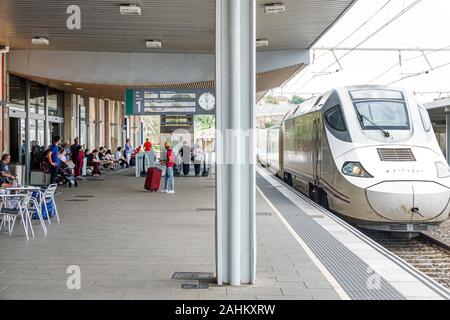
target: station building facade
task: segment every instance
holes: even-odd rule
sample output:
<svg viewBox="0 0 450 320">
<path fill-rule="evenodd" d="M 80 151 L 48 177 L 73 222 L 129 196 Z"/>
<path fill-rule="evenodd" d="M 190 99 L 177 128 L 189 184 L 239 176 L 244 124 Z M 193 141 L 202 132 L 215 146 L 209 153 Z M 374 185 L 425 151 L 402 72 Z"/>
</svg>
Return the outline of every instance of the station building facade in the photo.
<svg viewBox="0 0 450 320">
<path fill-rule="evenodd" d="M 67 91 L 59 90 L 37 82 L 26 79 L 18 75 L 8 72 L 6 55 L 2 53 L 1 84 L 2 118 L 1 123 L 1 154 L 11 154 L 13 164 L 20 166 L 24 172 L 23 177 L 26 181 L 30 181 L 32 172 L 40 170 L 40 161 L 45 150 L 51 143 L 54 136 L 61 136 L 63 141 L 72 144 L 74 139 L 78 137 L 82 146 L 91 150 L 103 146 L 114 151 L 125 144 L 125 140 L 129 138 L 133 147 L 142 144 L 142 119 L 138 116 L 125 116 L 124 102 L 90 96 L 67 83 Z M 80 93 L 73 93 L 75 89 Z"/>
</svg>

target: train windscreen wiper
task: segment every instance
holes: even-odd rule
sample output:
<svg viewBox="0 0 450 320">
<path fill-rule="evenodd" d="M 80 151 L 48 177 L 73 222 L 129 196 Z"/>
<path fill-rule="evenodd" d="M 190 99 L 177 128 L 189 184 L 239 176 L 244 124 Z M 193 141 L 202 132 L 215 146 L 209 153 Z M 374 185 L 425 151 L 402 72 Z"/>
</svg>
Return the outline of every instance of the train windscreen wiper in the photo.
<svg viewBox="0 0 450 320">
<path fill-rule="evenodd" d="M 355 108 L 358 115 L 359 120 L 362 126 L 364 127 L 363 120 L 364 119 L 368 121 L 373 127 L 379 131 L 387 138 L 391 137 L 390 133 L 382 128 L 374 122 L 368 117 L 360 113 L 358 109 L 356 108 Z"/>
</svg>

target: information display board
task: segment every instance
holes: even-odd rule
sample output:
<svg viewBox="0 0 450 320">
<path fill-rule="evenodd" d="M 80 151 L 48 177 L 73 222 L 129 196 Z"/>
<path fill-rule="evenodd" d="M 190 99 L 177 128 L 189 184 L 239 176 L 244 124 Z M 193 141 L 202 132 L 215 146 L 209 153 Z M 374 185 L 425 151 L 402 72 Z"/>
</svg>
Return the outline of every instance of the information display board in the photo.
<svg viewBox="0 0 450 320">
<path fill-rule="evenodd" d="M 127 89 L 125 95 L 126 115 L 163 115 L 174 114 L 178 115 L 199 114 L 215 114 L 215 109 L 216 105 L 215 98 L 214 89 L 183 89 L 185 88 L 175 89 L 146 88 L 142 89 Z"/>
</svg>

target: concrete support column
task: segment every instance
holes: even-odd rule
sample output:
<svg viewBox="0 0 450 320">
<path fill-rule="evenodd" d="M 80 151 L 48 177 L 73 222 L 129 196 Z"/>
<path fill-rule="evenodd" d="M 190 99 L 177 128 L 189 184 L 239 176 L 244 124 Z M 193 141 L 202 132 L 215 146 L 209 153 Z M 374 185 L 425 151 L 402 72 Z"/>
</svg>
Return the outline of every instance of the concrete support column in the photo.
<svg viewBox="0 0 450 320">
<path fill-rule="evenodd" d="M 89 135 L 89 140 L 88 138 L 89 143 L 88 148 L 92 150 L 95 148 L 96 138 L 96 98 L 89 97 L 86 101 L 87 101 L 87 105 L 89 106 L 88 118 L 89 130 L 88 129 Z"/>
<path fill-rule="evenodd" d="M 65 139 L 68 139 L 71 144 L 77 135 L 78 137 L 77 130 L 76 119 L 76 115 L 74 112 L 73 103 L 73 99 L 72 94 L 68 93 L 64 93 L 64 131 L 63 136 L 64 134 Z"/>
<path fill-rule="evenodd" d="M 31 157 L 30 153 L 31 149 L 30 128 L 30 112 L 29 108 L 30 100 L 30 81 L 26 79 L 25 106 L 26 117 L 25 120 L 25 147 L 26 145 L 25 152 L 25 184 L 29 183 L 31 179 Z"/>
<path fill-rule="evenodd" d="M 105 100 L 104 103 L 104 128 L 103 126 L 104 132 L 104 141 L 103 146 L 105 146 L 107 148 L 111 147 L 110 146 L 110 116 L 109 118 L 110 110 L 110 104 L 113 102 L 110 100 Z"/>
<path fill-rule="evenodd" d="M 50 142 L 53 142 L 52 138 L 53 139 L 49 125 L 49 121 L 48 104 L 48 87 L 45 87 L 44 106 L 44 114 L 45 118 L 44 123 L 44 145 L 46 149 L 50 144 Z"/>
<path fill-rule="evenodd" d="M 101 105 L 100 103 L 100 99 L 96 98 L 95 99 L 95 122 L 94 120 L 95 128 L 95 137 L 94 150 L 96 147 L 97 149 L 100 144 L 100 109 Z"/>
<path fill-rule="evenodd" d="M 217 144 L 216 227 L 216 264 L 217 280 L 219 285 L 226 283 L 236 286 L 255 282 L 256 267 L 255 184 L 254 138 L 255 116 L 254 112 L 255 104 L 256 81 L 255 60 L 255 0 L 242 1 L 238 0 L 216 0 L 216 64 Z"/>
</svg>

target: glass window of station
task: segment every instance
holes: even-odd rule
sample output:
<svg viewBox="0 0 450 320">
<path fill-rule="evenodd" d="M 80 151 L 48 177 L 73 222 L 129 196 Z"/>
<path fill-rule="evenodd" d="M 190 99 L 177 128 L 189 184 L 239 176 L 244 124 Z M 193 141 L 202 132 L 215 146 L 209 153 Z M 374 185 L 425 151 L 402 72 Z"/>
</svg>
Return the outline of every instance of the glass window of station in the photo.
<svg viewBox="0 0 450 320">
<path fill-rule="evenodd" d="M 10 124 L 9 128 L 10 152 L 12 158 L 12 162 L 25 165 L 26 161 L 26 153 L 29 152 L 30 166 L 31 170 L 40 170 L 40 160 L 45 150 L 51 142 L 53 136 L 58 135 L 62 136 L 63 128 L 64 92 L 30 81 L 28 89 L 29 91 L 27 102 L 27 80 L 10 74 L 9 79 L 9 120 Z M 48 118 L 45 116 L 46 107 L 48 111 Z M 28 117 L 28 129 L 25 123 Z M 28 115 L 25 106 L 28 105 Z M 48 127 L 44 124 L 48 120 Z"/>
</svg>

